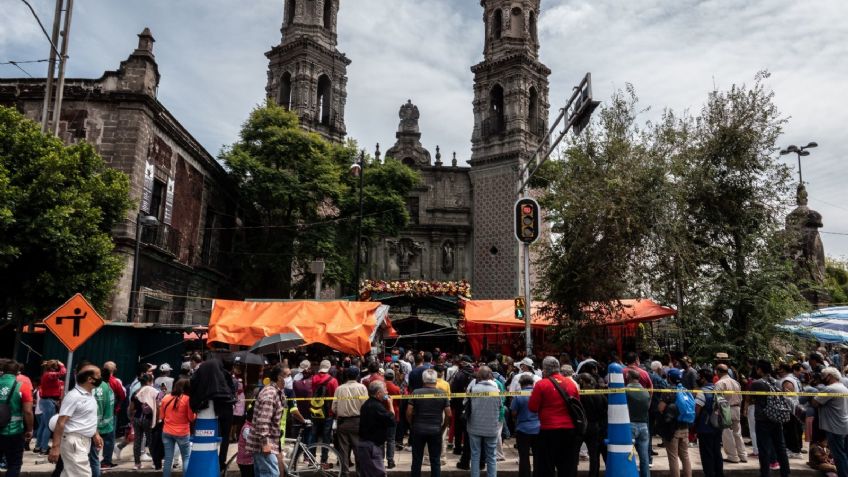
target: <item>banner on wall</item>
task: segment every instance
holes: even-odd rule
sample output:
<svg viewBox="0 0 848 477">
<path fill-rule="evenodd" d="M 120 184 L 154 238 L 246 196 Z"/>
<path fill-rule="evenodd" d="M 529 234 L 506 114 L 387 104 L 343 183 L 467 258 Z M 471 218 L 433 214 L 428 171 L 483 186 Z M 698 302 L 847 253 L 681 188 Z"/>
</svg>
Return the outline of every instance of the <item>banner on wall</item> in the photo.
<svg viewBox="0 0 848 477">
<path fill-rule="evenodd" d="M 141 204 L 140 206 L 141 210 L 147 213 L 150 213 L 150 208 L 152 200 L 154 177 L 154 164 L 147 162 L 145 164 L 145 171 L 143 184 Z"/>
<path fill-rule="evenodd" d="M 170 225 L 172 220 L 174 197 L 175 182 L 174 178 L 169 178 L 167 184 L 165 204 L 165 208 L 163 221 L 165 224 Z"/>
</svg>

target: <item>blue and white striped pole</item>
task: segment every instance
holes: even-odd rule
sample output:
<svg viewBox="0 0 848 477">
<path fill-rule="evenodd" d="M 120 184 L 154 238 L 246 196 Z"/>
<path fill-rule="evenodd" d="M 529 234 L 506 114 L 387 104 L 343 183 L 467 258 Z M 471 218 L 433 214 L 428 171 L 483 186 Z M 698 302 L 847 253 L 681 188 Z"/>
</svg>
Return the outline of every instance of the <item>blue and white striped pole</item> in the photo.
<svg viewBox="0 0 848 477">
<path fill-rule="evenodd" d="M 191 453 L 187 466 L 184 462 L 185 477 L 218 477 L 220 473 L 218 455 L 219 445 L 222 438 L 218 428 L 218 421 L 214 410 L 213 403 L 210 402 L 208 407 L 198 413 L 195 422 L 195 432 L 191 439 Z"/>
<path fill-rule="evenodd" d="M 633 454 L 633 440 L 626 395 L 622 392 L 614 392 L 624 388 L 623 366 L 613 362 L 608 367 L 609 387 L 613 392 L 608 395 L 608 423 L 607 454 L 605 475 L 619 477 L 638 477 L 638 471 Z"/>
</svg>

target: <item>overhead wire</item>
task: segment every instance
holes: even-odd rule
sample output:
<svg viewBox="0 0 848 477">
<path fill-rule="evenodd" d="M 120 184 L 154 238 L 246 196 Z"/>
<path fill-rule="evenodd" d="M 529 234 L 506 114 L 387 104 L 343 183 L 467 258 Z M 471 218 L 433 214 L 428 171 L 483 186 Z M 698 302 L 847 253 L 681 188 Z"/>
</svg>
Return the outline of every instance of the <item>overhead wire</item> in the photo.
<svg viewBox="0 0 848 477">
<path fill-rule="evenodd" d="M 60 57 L 62 56 L 55 44 L 53 42 L 51 38 L 36 12 L 28 0 L 21 0 L 29 9 L 40 27 L 52 49 L 56 55 Z"/>
<path fill-rule="evenodd" d="M 17 63 L 12 61 L 8 62 L 8 64 L 10 64 L 16 67 L 30 78 L 34 78 L 31 74 Z"/>
</svg>

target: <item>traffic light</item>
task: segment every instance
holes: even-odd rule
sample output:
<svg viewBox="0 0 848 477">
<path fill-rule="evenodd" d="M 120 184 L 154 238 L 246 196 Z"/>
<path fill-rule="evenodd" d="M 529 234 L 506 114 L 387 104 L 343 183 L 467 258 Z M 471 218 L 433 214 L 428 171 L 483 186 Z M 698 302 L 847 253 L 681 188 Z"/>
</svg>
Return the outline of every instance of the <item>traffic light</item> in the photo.
<svg viewBox="0 0 848 477">
<path fill-rule="evenodd" d="M 535 200 L 528 198 L 518 199 L 515 208 L 515 230 L 516 238 L 521 242 L 529 244 L 534 242 L 539 238 L 540 232 L 540 209 L 538 204 Z"/>
<path fill-rule="evenodd" d="M 525 317 L 525 297 L 516 297 L 514 300 L 515 308 L 514 313 L 515 311 L 515 318 L 523 321 Z"/>
</svg>

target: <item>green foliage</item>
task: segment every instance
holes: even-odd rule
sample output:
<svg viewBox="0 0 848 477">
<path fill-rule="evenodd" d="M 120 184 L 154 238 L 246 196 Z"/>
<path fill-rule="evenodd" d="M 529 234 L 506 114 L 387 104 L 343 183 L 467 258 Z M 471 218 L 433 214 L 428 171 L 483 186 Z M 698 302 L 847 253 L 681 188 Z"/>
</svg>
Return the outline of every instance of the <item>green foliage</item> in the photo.
<svg viewBox="0 0 848 477">
<path fill-rule="evenodd" d="M 236 249 L 241 262 L 241 282 L 247 292 L 256 297 L 277 297 L 308 296 L 313 278 L 308 275 L 309 261 L 322 257 L 326 264 L 324 283 L 349 283 L 352 275 L 358 205 L 358 180 L 350 176 L 349 167 L 359 157 L 354 142 L 341 145 L 329 143 L 318 135 L 300 129 L 296 114 L 270 103 L 256 108 L 243 126 L 240 140 L 222 152 L 221 156 L 238 186 L 240 206 L 245 219 L 245 225 Z M 363 235 L 394 234 L 409 221 L 403 196 L 418 181 L 415 173 L 405 166 L 388 162 L 384 164 L 370 164 L 366 167 L 364 205 Z"/>
<path fill-rule="evenodd" d="M 66 147 L 55 137 L 42 134 L 38 125 L 25 118 L 13 109 L 0 107 L 0 309 L 19 313 L 28 321 L 40 319 L 74 294 L 81 291 L 97 308 L 102 310 L 122 269 L 122 261 L 113 253 L 112 228 L 124 220 L 130 204 L 128 179 L 126 175 L 107 166 L 90 144 L 81 143 Z"/>
<path fill-rule="evenodd" d="M 728 91 L 712 91 L 699 115 L 679 117 L 667 110 L 658 122 L 639 129 L 637 100 L 631 88 L 615 95 L 586 133 L 571 142 L 551 179 L 543 201 L 554 231 L 554 240 L 542 250 L 543 283 L 539 290 L 562 322 L 570 325 L 584 317 L 582 311 L 602 303 L 615 303 L 615 299 L 642 295 L 680 308 L 678 322 L 692 354 L 705 356 L 719 348 L 741 357 L 767 353 L 778 323 L 807 307 L 794 282 L 791 267 L 785 260 L 782 228 L 785 200 L 789 200 L 789 174 L 777 158 L 775 143 L 785 122 L 773 104 L 773 95 L 761 83 L 768 74 L 758 74 L 753 87 L 735 86 Z"/>
<path fill-rule="evenodd" d="M 848 304 L 848 264 L 843 260 L 828 258 L 826 265 L 825 289 L 831 296 L 833 304 L 843 305 Z"/>
</svg>

